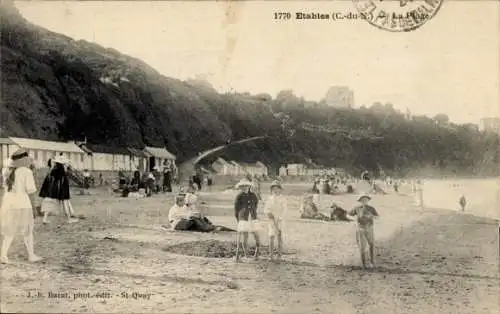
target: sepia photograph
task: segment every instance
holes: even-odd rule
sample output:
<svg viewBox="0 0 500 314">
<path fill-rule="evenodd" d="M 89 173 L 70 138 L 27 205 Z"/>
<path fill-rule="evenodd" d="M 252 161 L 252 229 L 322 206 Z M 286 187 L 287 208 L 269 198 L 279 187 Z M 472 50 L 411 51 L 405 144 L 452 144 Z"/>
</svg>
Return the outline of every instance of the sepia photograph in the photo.
<svg viewBox="0 0 500 314">
<path fill-rule="evenodd" d="M 491 314 L 500 312 L 500 5 L 499 0 L 323 0 L 159 1 L 137 0 L 0 0 L 0 313 L 336 313 L 340 314 L 435 313 Z"/>
</svg>

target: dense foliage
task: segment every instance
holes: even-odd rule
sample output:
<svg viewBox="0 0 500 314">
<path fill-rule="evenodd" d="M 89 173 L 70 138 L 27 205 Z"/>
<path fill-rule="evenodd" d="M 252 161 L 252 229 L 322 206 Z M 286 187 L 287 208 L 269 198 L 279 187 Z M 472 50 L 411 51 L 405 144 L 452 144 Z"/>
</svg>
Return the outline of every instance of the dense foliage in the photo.
<svg viewBox="0 0 500 314">
<path fill-rule="evenodd" d="M 19 136 L 46 139 L 70 140 L 85 137 L 92 143 L 141 148 L 145 145 L 165 146 L 182 160 L 193 156 L 199 151 L 235 139 L 266 134 L 271 135 L 270 139 L 235 148 L 226 153 L 227 158 L 248 162 L 260 160 L 275 167 L 285 163 L 311 161 L 320 164 L 358 170 L 364 168 L 405 173 L 422 169 L 459 174 L 498 174 L 500 140 L 497 135 L 481 133 L 474 126 L 451 124 L 444 114 L 431 118 L 400 113 L 388 105 L 375 104 L 369 108 L 353 109 L 337 109 L 295 97 L 292 91 L 282 91 L 274 99 L 269 95 L 219 94 L 207 82 L 192 80 L 185 82 L 163 76 L 142 61 L 85 41 L 77 41 L 33 25 L 23 19 L 13 7 L 1 5 L 1 78 L 2 106 L 0 106 L 1 136 Z"/>
</svg>

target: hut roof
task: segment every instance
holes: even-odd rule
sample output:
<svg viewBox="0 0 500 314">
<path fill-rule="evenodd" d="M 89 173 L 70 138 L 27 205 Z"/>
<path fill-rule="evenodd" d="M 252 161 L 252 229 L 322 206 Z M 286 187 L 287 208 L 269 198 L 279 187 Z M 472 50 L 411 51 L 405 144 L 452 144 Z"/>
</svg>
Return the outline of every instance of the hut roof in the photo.
<svg viewBox="0 0 500 314">
<path fill-rule="evenodd" d="M 85 144 L 86 148 L 92 152 L 95 153 L 113 154 L 118 155 L 130 155 L 130 152 L 126 149 L 128 148 L 118 147 L 113 147 L 108 145 L 94 144 Z"/>
<path fill-rule="evenodd" d="M 142 150 L 134 148 L 127 148 L 130 153 L 132 156 L 141 157 L 149 157 L 149 155 Z"/>
<path fill-rule="evenodd" d="M 84 151 L 73 142 L 46 141 L 42 140 L 34 139 L 23 138 L 13 137 L 8 138 L 15 144 L 22 148 L 38 150 L 42 150 L 62 152 L 69 153 L 84 153 Z"/>
<path fill-rule="evenodd" d="M 154 147 L 150 147 L 146 146 L 144 150 L 148 153 L 155 157 L 174 160 L 176 159 L 176 156 L 171 153 L 166 149 L 164 148 Z"/>
<path fill-rule="evenodd" d="M 9 138 L 0 138 L 0 145 L 11 145 L 16 144 Z"/>
</svg>

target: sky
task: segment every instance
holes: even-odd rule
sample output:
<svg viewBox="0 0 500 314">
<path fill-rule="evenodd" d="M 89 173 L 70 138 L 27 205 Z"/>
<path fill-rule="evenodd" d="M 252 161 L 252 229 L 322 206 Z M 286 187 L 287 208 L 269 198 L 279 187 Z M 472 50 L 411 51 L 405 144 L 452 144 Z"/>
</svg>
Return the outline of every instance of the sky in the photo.
<svg viewBox="0 0 500 314">
<path fill-rule="evenodd" d="M 479 123 L 480 118 L 500 115 L 500 1 L 445 1 L 435 17 L 417 30 L 405 33 L 394 33 L 381 30 L 362 20 L 327 21 L 321 20 L 274 20 L 274 12 L 356 13 L 353 1 L 334 1 L 241 1 L 233 3 L 218 1 L 189 2 L 137 1 L 15 1 L 16 5 L 24 17 L 33 23 L 76 39 L 84 39 L 141 59 L 164 75 L 184 80 L 196 77 L 206 78 L 220 92 L 230 91 L 277 94 L 280 90 L 289 89 L 308 100 L 321 100 L 332 85 L 346 85 L 354 90 L 355 106 L 370 105 L 376 101 L 393 103 L 395 108 L 405 112 L 407 107 L 412 113 L 431 115 L 446 113 L 452 121 L 463 123 Z"/>
</svg>

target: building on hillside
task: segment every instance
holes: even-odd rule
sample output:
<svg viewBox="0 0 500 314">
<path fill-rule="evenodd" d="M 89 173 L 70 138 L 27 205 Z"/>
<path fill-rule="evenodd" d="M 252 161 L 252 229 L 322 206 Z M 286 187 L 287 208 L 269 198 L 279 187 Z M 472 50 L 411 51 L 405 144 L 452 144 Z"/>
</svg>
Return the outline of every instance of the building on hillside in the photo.
<svg viewBox="0 0 500 314">
<path fill-rule="evenodd" d="M 294 164 L 289 164 L 287 167 L 288 172 L 287 170 L 289 176 L 303 176 L 307 174 L 307 166 L 304 164 L 296 163 Z"/>
<path fill-rule="evenodd" d="M 162 147 L 150 147 L 146 146 L 143 151 L 148 155 L 148 161 L 147 170 L 152 171 L 156 168 L 161 171 L 165 161 L 169 160 L 175 165 L 176 156 L 169 152 L 166 148 Z"/>
<path fill-rule="evenodd" d="M 500 118 L 498 117 L 491 117 L 487 118 L 484 118 L 480 120 L 480 122 L 479 129 L 482 131 L 495 133 L 500 134 Z"/>
<path fill-rule="evenodd" d="M 333 107 L 346 108 L 352 108 L 354 105 L 354 91 L 347 86 L 332 86 L 328 91 L 325 97 L 325 103 L 329 106 Z"/>
<path fill-rule="evenodd" d="M 72 167 L 79 170 L 83 169 L 86 157 L 86 153 L 74 143 L 70 142 L 46 141 L 42 140 L 12 137 L 0 139 L 1 162 L 3 166 L 10 157 L 17 149 L 22 148 L 27 149 L 31 158 L 32 156 L 36 168 L 46 168 L 48 165 L 48 160 L 53 158 L 57 155 L 62 153 L 69 160 Z"/>
<path fill-rule="evenodd" d="M 130 153 L 130 159 L 131 167 L 132 171 L 139 171 L 142 173 L 146 171 L 147 171 L 147 167 L 148 163 L 149 155 L 144 152 L 143 150 L 132 148 L 127 148 Z"/>
<path fill-rule="evenodd" d="M 212 164 L 212 168 L 215 170 L 218 175 L 234 175 L 233 172 L 234 167 L 228 162 L 222 158 L 217 158 Z"/>
<path fill-rule="evenodd" d="M 132 171 L 132 167 L 130 157 L 130 151 L 126 148 L 111 147 L 107 145 L 102 145 L 86 143 L 79 146 L 87 152 L 87 153 L 92 155 L 92 161 L 88 164 L 86 164 L 87 169 L 91 171 Z"/>
</svg>

